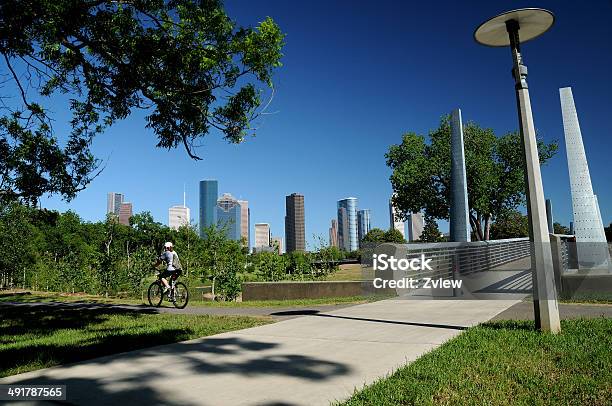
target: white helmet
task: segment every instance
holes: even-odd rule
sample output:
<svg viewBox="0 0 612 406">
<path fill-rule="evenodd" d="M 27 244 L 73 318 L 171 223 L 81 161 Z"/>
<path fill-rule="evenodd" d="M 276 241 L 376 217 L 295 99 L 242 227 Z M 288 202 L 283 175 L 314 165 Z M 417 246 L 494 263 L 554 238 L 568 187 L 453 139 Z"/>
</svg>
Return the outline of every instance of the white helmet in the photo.
<svg viewBox="0 0 612 406">
<path fill-rule="evenodd" d="M 169 248 L 173 247 L 173 246 L 172 242 L 165 242 L 164 246 L 165 248 Z"/>
</svg>

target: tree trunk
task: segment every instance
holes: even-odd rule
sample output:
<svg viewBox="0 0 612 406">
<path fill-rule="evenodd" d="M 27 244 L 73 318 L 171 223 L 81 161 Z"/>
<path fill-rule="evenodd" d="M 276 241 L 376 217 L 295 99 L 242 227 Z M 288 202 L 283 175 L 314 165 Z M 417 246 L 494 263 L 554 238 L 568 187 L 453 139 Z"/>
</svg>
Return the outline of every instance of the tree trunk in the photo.
<svg viewBox="0 0 612 406">
<path fill-rule="evenodd" d="M 471 225 L 476 237 L 478 241 L 482 241 L 483 239 L 483 235 L 481 223 L 480 218 L 481 220 L 481 216 L 479 214 L 477 217 L 471 214 L 469 216 Z"/>
<path fill-rule="evenodd" d="M 490 231 L 491 215 L 489 214 L 485 216 L 485 233 L 484 238 L 487 242 L 490 238 Z"/>
</svg>

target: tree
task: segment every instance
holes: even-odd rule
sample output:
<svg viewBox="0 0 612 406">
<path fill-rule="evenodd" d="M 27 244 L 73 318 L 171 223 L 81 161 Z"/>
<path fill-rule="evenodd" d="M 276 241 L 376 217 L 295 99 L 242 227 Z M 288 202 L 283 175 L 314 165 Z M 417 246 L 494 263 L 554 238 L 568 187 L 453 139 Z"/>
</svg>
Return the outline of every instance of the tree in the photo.
<svg viewBox="0 0 612 406">
<path fill-rule="evenodd" d="M 425 215 L 424 221 L 424 225 L 422 233 L 419 239 L 420 242 L 440 242 L 444 240 L 438 227 L 438 225 L 434 217 L 427 215 Z"/>
<path fill-rule="evenodd" d="M 404 238 L 404 237 L 400 231 L 394 228 L 391 228 L 385 232 L 384 235 L 384 241 L 390 243 L 404 243 L 406 242 Z"/>
<path fill-rule="evenodd" d="M 206 268 L 206 273 L 203 277 L 209 279 L 212 283 L 212 295 L 215 300 L 218 297 L 224 300 L 234 300 L 238 295 L 241 289 L 238 273 L 245 268 L 246 258 L 240 242 L 228 239 L 225 230 L 214 225 L 211 225 L 203 230 L 206 236 L 202 243 L 204 254 L 203 264 Z"/>
<path fill-rule="evenodd" d="M 381 243 L 385 242 L 385 233 L 382 229 L 378 228 L 372 228 L 364 237 L 361 242 L 370 243 Z"/>
<path fill-rule="evenodd" d="M 553 232 L 556 234 L 570 235 L 570 231 L 569 228 L 564 226 L 557 222 L 554 222 L 553 225 Z"/>
<path fill-rule="evenodd" d="M 525 203 L 525 187 L 521 141 L 519 133 L 510 133 L 498 138 L 491 129 L 484 129 L 472 122 L 464 125 L 464 135 L 468 194 L 469 216 L 473 232 L 478 240 L 488 240 L 491 221 L 506 211 L 515 209 Z M 448 219 L 450 198 L 450 125 L 448 116 L 442 119 L 439 127 L 429 134 L 429 143 L 425 142 L 425 137 L 414 133 L 403 134 L 402 143 L 398 145 L 392 145 L 386 155 L 387 164 L 393 171 L 390 179 L 394 192 L 393 203 L 405 220 L 410 213 L 424 210 L 427 214 L 437 219 Z M 537 140 L 541 165 L 549 160 L 557 151 L 557 143 L 546 144 L 541 140 Z"/>
<path fill-rule="evenodd" d="M 406 243 L 404 237 L 398 229 L 392 228 L 386 231 L 384 231 L 378 228 L 373 228 L 366 234 L 362 240 L 362 242 L 367 243 L 374 243 L 378 244 L 383 243 Z"/>
<path fill-rule="evenodd" d="M 0 46 L 3 80 L 20 101 L 6 106 L 6 115 L 0 118 L 0 193 L 2 199 L 20 199 L 34 204 L 44 193 L 57 193 L 70 200 L 99 173 L 100 164 L 89 151 L 94 137 L 119 120 L 126 118 L 136 109 L 147 111 L 146 124 L 157 136 L 157 147 L 170 149 L 182 145 L 191 158 L 198 159 L 193 145 L 213 129 L 218 130 L 229 143 L 239 143 L 254 132 L 251 123 L 261 111 L 263 90 L 272 89 L 272 73 L 280 64 L 284 35 L 270 17 L 253 28 L 238 27 L 224 11 L 220 0 L 4 0 L 0 5 Z M 50 112 L 41 102 L 60 94 L 68 94 L 68 108 L 71 112 L 70 131 L 66 134 L 55 133 Z M 58 98 L 53 97 L 53 107 L 57 109 Z"/>
<path fill-rule="evenodd" d="M 503 239 L 510 238 L 529 237 L 529 228 L 528 217 L 516 210 L 510 210 L 499 215 L 491 226 L 491 239 Z"/>
</svg>

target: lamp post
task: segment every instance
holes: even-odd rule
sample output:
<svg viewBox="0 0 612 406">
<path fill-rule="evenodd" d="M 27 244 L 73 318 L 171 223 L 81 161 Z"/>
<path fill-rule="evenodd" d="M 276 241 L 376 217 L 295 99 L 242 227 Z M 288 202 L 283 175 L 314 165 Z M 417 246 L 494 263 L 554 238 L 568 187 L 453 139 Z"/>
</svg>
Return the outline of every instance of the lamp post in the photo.
<svg viewBox="0 0 612 406">
<path fill-rule="evenodd" d="M 526 192 L 530 237 L 532 245 L 531 258 L 533 289 L 534 312 L 536 327 L 541 330 L 556 333 L 560 331 L 559 315 L 546 213 L 546 208 L 543 190 L 536 136 L 532 114 L 527 81 L 527 67 L 524 65 L 520 49 L 520 44 L 540 36 L 554 24 L 554 16 L 550 11 L 536 8 L 526 8 L 506 12 L 492 18 L 480 25 L 474 33 L 475 40 L 480 44 L 493 47 L 510 46 L 513 60 L 512 73 L 514 77 L 520 130 L 524 156 Z"/>
</svg>

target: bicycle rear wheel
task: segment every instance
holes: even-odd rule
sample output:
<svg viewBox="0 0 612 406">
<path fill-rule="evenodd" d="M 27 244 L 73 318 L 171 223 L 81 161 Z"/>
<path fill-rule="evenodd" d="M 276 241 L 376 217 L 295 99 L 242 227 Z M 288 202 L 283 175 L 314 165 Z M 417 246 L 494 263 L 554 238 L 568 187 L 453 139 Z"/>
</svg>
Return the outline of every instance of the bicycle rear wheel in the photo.
<svg viewBox="0 0 612 406">
<path fill-rule="evenodd" d="M 150 305 L 153 306 L 158 307 L 160 306 L 163 299 L 163 290 L 160 283 L 156 282 L 154 282 L 149 286 L 148 291 L 148 300 Z"/>
<path fill-rule="evenodd" d="M 175 291 L 174 296 L 175 300 L 173 303 L 176 308 L 182 309 L 186 307 L 188 303 L 189 297 L 189 293 L 186 285 L 181 282 L 177 282 L 175 285 Z"/>
</svg>

